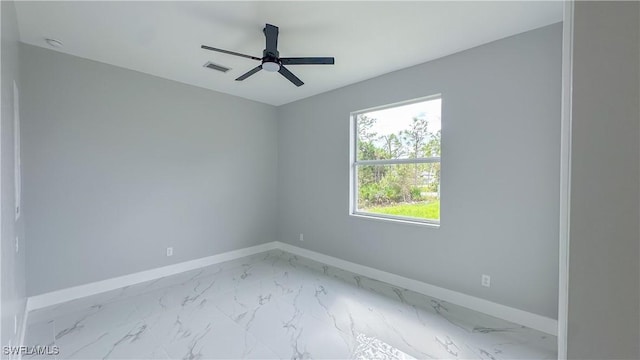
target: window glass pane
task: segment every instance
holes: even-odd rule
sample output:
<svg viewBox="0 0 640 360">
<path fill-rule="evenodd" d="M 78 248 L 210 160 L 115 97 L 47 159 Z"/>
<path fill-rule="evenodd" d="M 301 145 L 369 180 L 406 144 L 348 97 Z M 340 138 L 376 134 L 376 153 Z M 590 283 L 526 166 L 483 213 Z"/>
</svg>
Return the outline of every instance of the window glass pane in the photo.
<svg viewBox="0 0 640 360">
<path fill-rule="evenodd" d="M 384 165 L 361 165 L 357 167 L 357 211 L 362 212 L 399 216 L 438 221 L 440 217 L 440 162 L 434 163 L 406 164 Z"/>
<path fill-rule="evenodd" d="M 356 115 L 357 135 L 357 160 L 400 159 L 440 156 L 441 114 L 441 98 L 362 113 Z"/>
</svg>

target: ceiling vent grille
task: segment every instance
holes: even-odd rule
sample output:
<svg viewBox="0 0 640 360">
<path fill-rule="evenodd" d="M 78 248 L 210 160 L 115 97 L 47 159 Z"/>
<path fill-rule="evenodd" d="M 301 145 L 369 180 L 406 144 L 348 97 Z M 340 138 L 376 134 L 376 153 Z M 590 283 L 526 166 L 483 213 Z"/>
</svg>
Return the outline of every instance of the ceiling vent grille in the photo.
<svg viewBox="0 0 640 360">
<path fill-rule="evenodd" d="M 204 64 L 204 67 L 214 70 L 220 71 L 225 73 L 231 69 L 211 62 L 208 62 Z"/>
</svg>

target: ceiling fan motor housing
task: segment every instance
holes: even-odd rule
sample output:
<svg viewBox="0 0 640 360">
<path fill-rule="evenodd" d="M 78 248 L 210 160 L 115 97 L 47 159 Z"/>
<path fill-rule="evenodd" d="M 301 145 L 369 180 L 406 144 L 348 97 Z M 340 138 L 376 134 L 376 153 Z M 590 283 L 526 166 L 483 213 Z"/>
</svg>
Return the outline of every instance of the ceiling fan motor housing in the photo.
<svg viewBox="0 0 640 360">
<path fill-rule="evenodd" d="M 265 49 L 264 51 L 263 49 L 263 59 L 278 59 L 279 57 L 279 51 L 276 50 L 275 53 L 271 52 L 269 52 Z"/>
</svg>

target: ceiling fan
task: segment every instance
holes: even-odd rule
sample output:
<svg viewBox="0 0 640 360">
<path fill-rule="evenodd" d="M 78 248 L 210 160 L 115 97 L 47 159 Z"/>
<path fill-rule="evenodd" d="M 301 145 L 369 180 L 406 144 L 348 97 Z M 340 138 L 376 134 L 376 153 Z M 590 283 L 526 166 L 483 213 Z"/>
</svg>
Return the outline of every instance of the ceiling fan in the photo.
<svg viewBox="0 0 640 360">
<path fill-rule="evenodd" d="M 300 57 L 280 58 L 277 48 L 278 35 L 279 31 L 278 27 L 270 24 L 266 24 L 263 32 L 266 38 L 266 47 L 263 51 L 263 57 L 261 58 L 226 50 L 211 47 L 202 44 L 201 48 L 204 49 L 261 61 L 261 64 L 235 79 L 237 81 L 242 81 L 261 70 L 272 72 L 278 72 L 298 87 L 304 84 L 301 80 L 288 70 L 284 65 L 332 65 L 336 62 L 333 57 Z"/>
</svg>

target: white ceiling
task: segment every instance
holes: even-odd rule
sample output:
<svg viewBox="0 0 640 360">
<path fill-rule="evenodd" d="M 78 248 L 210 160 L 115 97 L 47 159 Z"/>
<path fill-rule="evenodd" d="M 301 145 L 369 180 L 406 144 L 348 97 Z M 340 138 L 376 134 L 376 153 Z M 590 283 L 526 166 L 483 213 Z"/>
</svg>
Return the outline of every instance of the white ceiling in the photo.
<svg viewBox="0 0 640 360">
<path fill-rule="evenodd" d="M 498 2 L 319 2 L 302 1 L 294 2 L 67 2 L 49 1 L 45 2 L 17 2 L 17 11 L 21 42 L 51 48 L 44 42 L 44 38 L 55 38 L 65 43 L 58 51 L 241 97 L 275 105 L 283 104 L 444 56 L 488 42 L 561 21 L 563 4 L 559 1 L 531 2 L 502 1 Z M 266 43 L 262 32 L 265 22 L 280 27 L 279 48 L 281 57 L 335 56 L 336 66 L 289 66 L 290 70 L 306 83 L 301 87 L 296 87 L 279 74 L 262 71 L 242 82 L 233 81 L 236 77 L 258 65 L 257 61 L 199 49 L 202 44 L 261 57 Z M 226 74 L 202 67 L 208 60 L 231 68 Z"/>
</svg>

